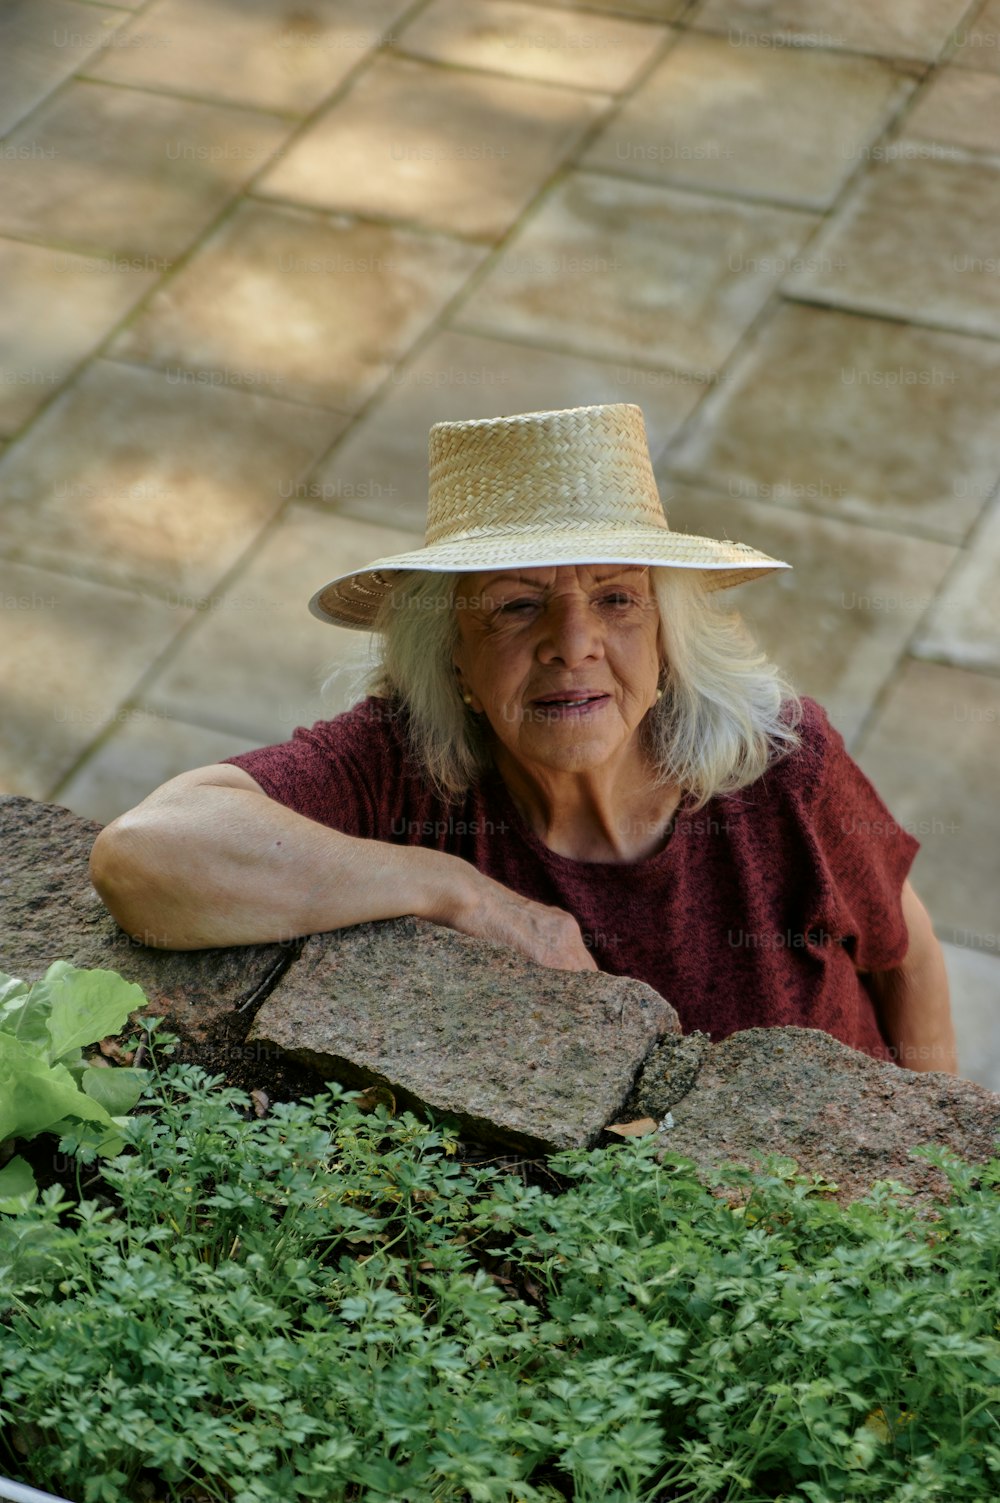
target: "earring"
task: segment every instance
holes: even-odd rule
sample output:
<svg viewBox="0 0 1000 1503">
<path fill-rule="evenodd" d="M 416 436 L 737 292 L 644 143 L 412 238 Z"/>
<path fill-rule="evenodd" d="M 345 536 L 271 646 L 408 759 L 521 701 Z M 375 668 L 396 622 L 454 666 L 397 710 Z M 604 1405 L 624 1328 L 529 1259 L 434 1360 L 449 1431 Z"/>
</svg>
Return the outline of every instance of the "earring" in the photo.
<svg viewBox="0 0 1000 1503">
<path fill-rule="evenodd" d="M 663 695 L 663 689 L 658 687 L 655 697 L 657 701 L 661 700 Z"/>
<path fill-rule="evenodd" d="M 472 702 L 472 695 L 467 691 L 464 692 L 462 697 L 464 702 L 467 706 L 471 706 Z"/>
</svg>

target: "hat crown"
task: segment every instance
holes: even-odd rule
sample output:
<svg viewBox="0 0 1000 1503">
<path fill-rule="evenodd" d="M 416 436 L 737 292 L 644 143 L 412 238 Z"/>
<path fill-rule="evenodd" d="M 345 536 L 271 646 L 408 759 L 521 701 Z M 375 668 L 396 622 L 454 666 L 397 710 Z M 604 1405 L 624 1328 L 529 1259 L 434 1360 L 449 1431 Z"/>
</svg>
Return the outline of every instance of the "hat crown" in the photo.
<svg viewBox="0 0 1000 1503">
<path fill-rule="evenodd" d="M 491 419 L 436 423 L 429 437 L 429 488 L 426 545 L 514 534 L 580 532 L 591 526 L 602 531 L 669 530 L 654 478 L 642 410 L 633 404 L 609 404 Z"/>
<path fill-rule="evenodd" d="M 460 575 L 501 566 L 544 568 L 606 562 L 699 570 L 705 590 L 716 590 L 789 566 L 744 544 L 670 530 L 655 480 L 641 408 L 632 404 L 604 404 L 562 410 L 434 424 L 429 437 L 430 478 L 425 544 L 420 548 L 378 559 L 335 578 L 313 594 L 309 608 L 319 619 L 339 625 L 369 629 L 376 625 L 400 575 L 413 571 Z"/>
</svg>

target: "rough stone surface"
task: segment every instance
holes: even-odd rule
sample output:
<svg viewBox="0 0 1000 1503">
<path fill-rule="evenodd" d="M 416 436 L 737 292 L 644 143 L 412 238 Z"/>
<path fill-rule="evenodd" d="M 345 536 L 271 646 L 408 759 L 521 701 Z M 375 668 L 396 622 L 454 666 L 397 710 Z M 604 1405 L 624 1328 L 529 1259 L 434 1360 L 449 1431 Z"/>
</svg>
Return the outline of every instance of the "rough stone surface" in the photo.
<svg viewBox="0 0 1000 1503">
<path fill-rule="evenodd" d="M 685 1098 L 695 1086 L 701 1069 L 712 1046 L 708 1035 L 696 1030 L 687 1035 L 671 1035 L 661 1040 L 651 1052 L 637 1078 L 633 1092 L 624 1109 L 629 1116 L 644 1116 L 662 1120 L 671 1107 Z"/>
<path fill-rule="evenodd" d="M 687 1094 L 670 1104 L 673 1127 L 660 1130 L 665 1149 L 691 1158 L 701 1166 L 762 1161 L 770 1151 L 794 1158 L 803 1173 L 818 1172 L 838 1186 L 836 1198 L 842 1205 L 864 1196 L 876 1180 L 892 1179 L 912 1190 L 918 1204 L 948 1196 L 947 1177 L 924 1160 L 910 1157 L 909 1149 L 928 1143 L 943 1145 L 970 1162 L 985 1163 L 999 1152 L 1000 1096 L 973 1082 L 938 1072 L 915 1072 L 874 1060 L 815 1028 L 746 1029 L 707 1049 L 697 1076 Z M 637 1085 L 638 1102 L 648 1101 L 645 1073 Z M 657 1054 L 651 1061 L 653 1094 L 657 1088 Z"/>
<path fill-rule="evenodd" d="M 400 1104 L 419 1105 L 457 1120 L 467 1130 L 534 1153 L 590 1144 L 623 1105 L 639 1068 L 659 1036 L 680 1030 L 675 1010 L 646 983 L 601 973 L 572 973 L 539 966 L 513 952 L 409 916 L 310 937 L 290 974 L 259 1011 L 248 1039 L 279 1047 L 299 1061 L 348 1084 L 390 1086 Z"/>
<path fill-rule="evenodd" d="M 100 826 L 58 805 L 36 802 L 20 796 L 0 796 L 0 971 L 31 981 L 39 978 L 59 958 L 79 967 L 112 969 L 144 988 L 152 1015 L 165 1017 L 168 1028 L 195 1047 L 186 1057 L 198 1059 L 200 1045 L 209 1044 L 229 1016 L 265 993 L 291 961 L 294 950 L 279 944 L 176 952 L 135 943 L 112 919 L 88 879 L 88 857 Z"/>
<path fill-rule="evenodd" d="M 606 1124 L 644 1115 L 671 1124 L 658 1130 L 663 1149 L 691 1159 L 701 1168 L 759 1163 L 773 1151 L 834 1183 L 842 1205 L 867 1194 L 876 1180 L 894 1180 L 909 1188 L 923 1211 L 949 1192 L 946 1175 L 909 1151 L 925 1143 L 941 1144 L 972 1164 L 986 1163 L 1000 1151 L 1000 1095 L 972 1081 L 875 1061 L 816 1029 L 748 1029 L 714 1045 L 700 1032 L 681 1036 L 674 1008 L 644 983 L 603 973 L 570 973 L 537 966 L 509 950 L 409 917 L 317 935 L 292 946 L 266 945 L 183 952 L 136 945 L 110 918 L 89 882 L 87 860 L 99 826 L 59 806 L 0 795 L 0 971 L 37 980 L 55 959 L 118 971 L 144 988 L 152 1008 L 182 1040 L 181 1057 L 203 1064 L 243 1089 L 259 1087 L 274 1101 L 300 1097 L 318 1090 L 320 1075 L 353 1086 L 378 1086 L 380 1098 L 457 1119 L 469 1135 L 533 1154 L 596 1141 Z"/>
</svg>

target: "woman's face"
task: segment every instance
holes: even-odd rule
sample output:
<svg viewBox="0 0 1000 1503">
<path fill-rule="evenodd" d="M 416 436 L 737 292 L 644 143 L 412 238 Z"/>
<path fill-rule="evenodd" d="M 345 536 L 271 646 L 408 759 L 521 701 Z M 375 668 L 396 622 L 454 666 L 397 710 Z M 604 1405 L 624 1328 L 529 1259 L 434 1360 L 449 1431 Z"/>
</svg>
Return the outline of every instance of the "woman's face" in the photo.
<svg viewBox="0 0 1000 1503">
<path fill-rule="evenodd" d="M 484 714 L 499 741 L 522 765 L 576 773 L 599 767 L 623 755 L 655 699 L 660 669 L 657 607 L 647 566 L 600 564 L 532 568 L 513 567 L 461 576 L 454 594 L 459 640 L 454 659 L 462 690 L 472 695 L 471 709 Z"/>
</svg>

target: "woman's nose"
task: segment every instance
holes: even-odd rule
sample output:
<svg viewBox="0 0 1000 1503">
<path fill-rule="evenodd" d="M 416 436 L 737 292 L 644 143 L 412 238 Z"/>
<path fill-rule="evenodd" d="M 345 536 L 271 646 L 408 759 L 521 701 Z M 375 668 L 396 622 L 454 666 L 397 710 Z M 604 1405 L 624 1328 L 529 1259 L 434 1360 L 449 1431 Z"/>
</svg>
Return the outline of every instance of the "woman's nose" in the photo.
<svg viewBox="0 0 1000 1503">
<path fill-rule="evenodd" d="M 601 653 L 603 637 L 600 621 L 584 595 L 564 595 L 550 601 L 540 620 L 539 655 L 546 661 L 554 657 L 570 664 Z"/>
</svg>

